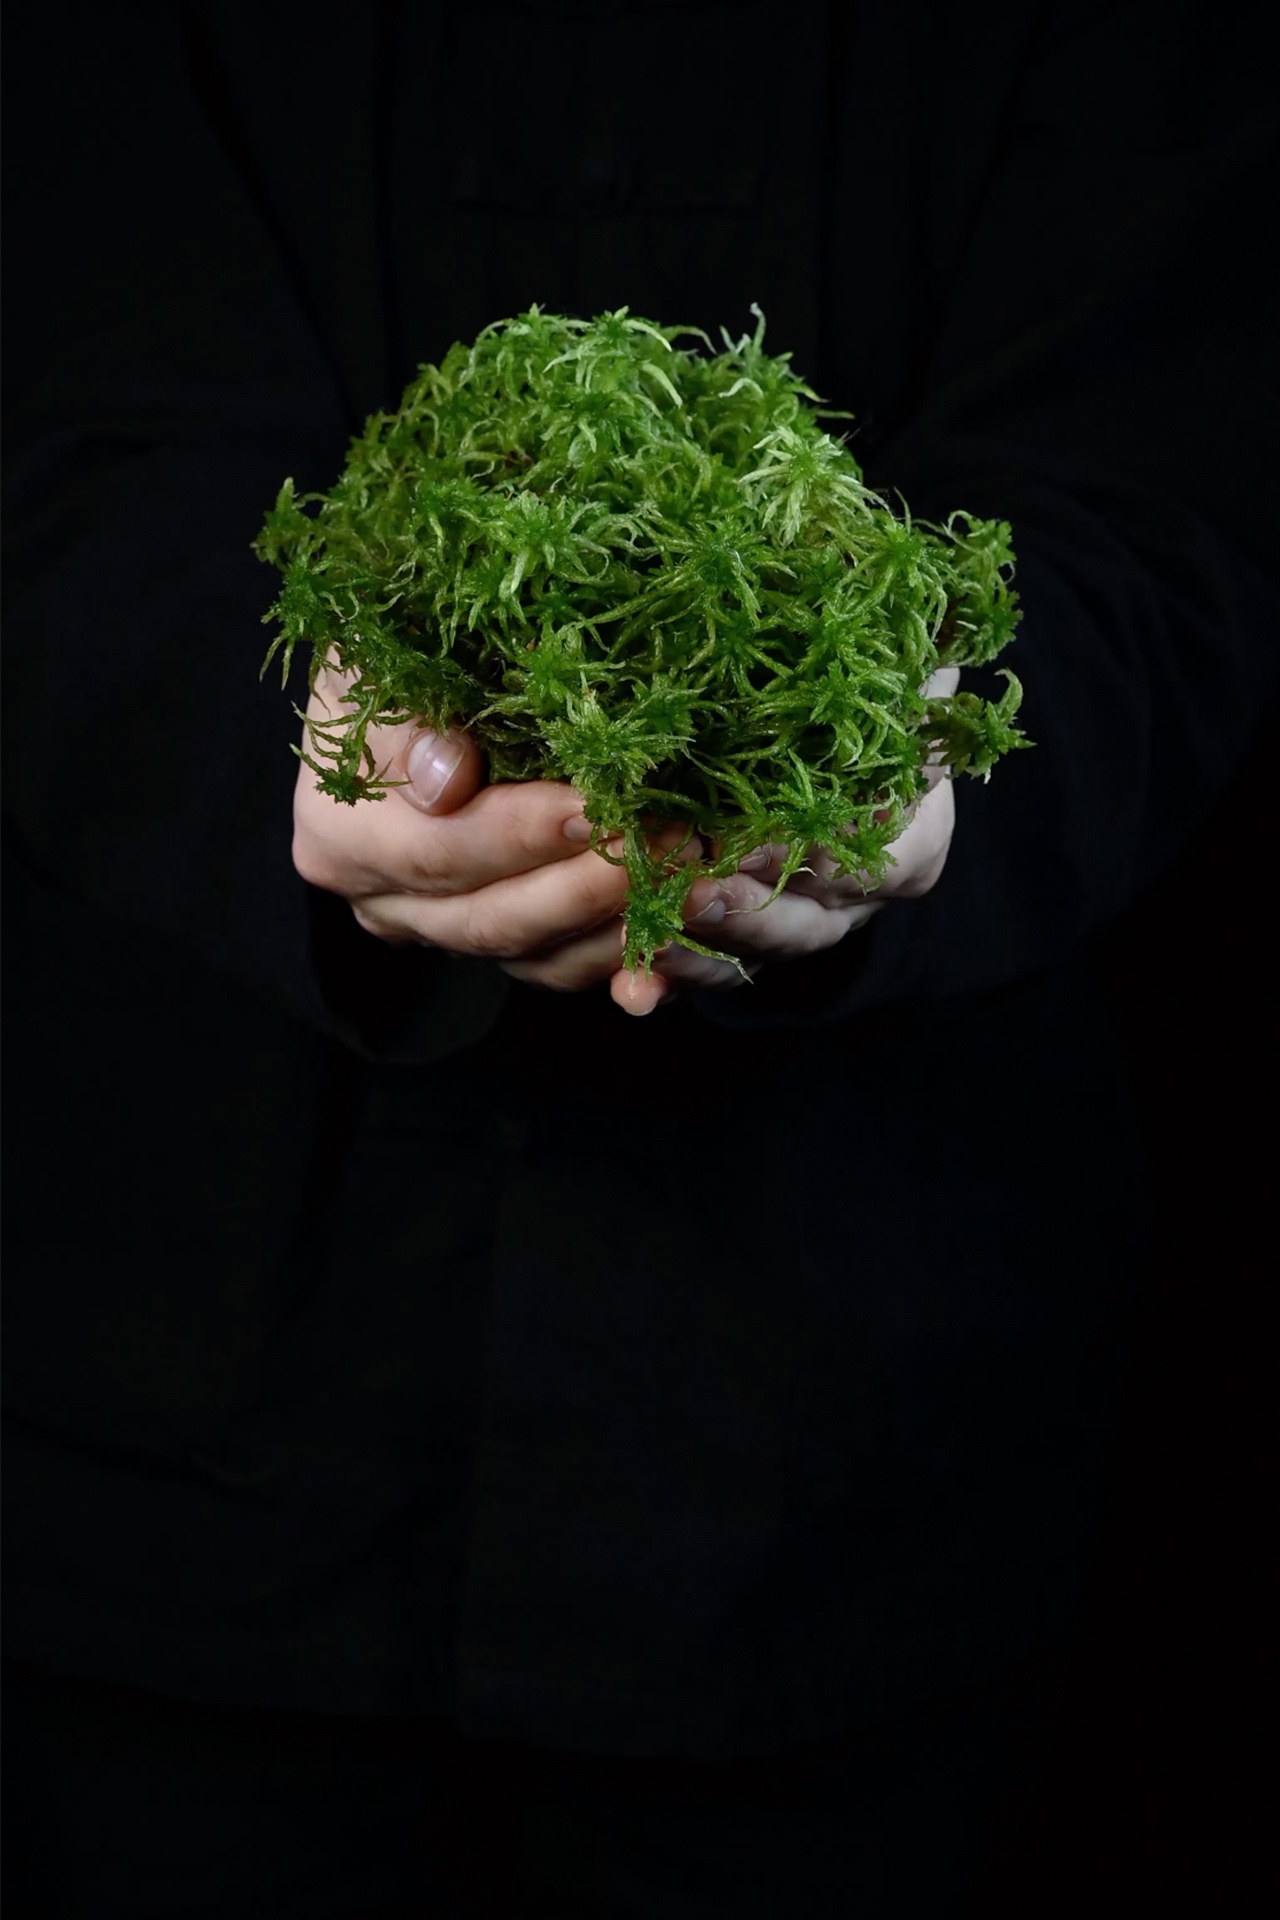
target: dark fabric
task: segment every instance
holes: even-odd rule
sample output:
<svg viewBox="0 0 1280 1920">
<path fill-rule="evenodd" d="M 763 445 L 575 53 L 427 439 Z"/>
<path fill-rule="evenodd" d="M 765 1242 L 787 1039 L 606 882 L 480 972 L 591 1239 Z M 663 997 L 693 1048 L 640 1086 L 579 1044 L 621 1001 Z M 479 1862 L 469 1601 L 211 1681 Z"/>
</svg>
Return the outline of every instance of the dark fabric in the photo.
<svg viewBox="0 0 1280 1920">
<path fill-rule="evenodd" d="M 764 1920 L 793 1909 L 817 1920 L 929 1920 L 1027 1910 L 1000 1900 L 1002 1859 L 1015 1849 L 1007 1812 L 1017 1784 L 1037 1763 L 1045 1702 L 1033 1692 L 968 1700 L 855 1739 L 774 1759 L 716 1765 L 555 1756 L 461 1739 L 445 1720 L 378 1721 L 192 1707 L 151 1696 L 15 1669 L 8 1682 L 6 1896 L 23 1920 L 331 1920 L 595 1920 Z M 1041 1861 L 1017 1889 L 1042 1912 L 1056 1876 Z"/>
<path fill-rule="evenodd" d="M 568 1750 L 732 1758 L 833 1736 L 968 1685 L 1064 1627 L 1086 1572 L 1130 1287 L 1142 1260 L 1144 1178 L 1115 1034 L 1080 969 L 1081 946 L 1166 866 L 1238 762 L 1276 681 L 1269 480 L 1259 472 L 1274 379 L 1257 238 L 1272 116 L 1232 19 L 1144 6 L 934 8 L 710 7 L 382 6 L 310 16 L 254 5 L 46 6 L 10 9 L 9 613 L 6 788 L 10 889 L 9 1620 L 16 1651 L 51 1668 L 225 1705 L 452 1719 L 464 1734 Z M 365 412 L 394 400 L 415 362 L 530 302 L 742 327 L 751 299 L 832 403 L 852 408 L 869 477 L 930 514 L 960 506 L 1012 519 L 1026 618 L 1015 653 L 1036 748 L 960 794 L 956 845 L 940 887 L 816 960 L 765 969 L 756 987 L 629 1022 L 598 992 L 555 1000 L 466 959 L 383 950 L 289 867 L 290 696 L 256 682 L 272 580 L 247 548 L 282 477 L 326 486 Z M 58 73 L 58 138 L 48 138 L 45 79 Z"/>
<path fill-rule="evenodd" d="M 7 1329 L 9 1633 L 56 1665 L 217 1699 L 376 1713 L 457 1710 L 469 1731 L 638 1751 L 738 1752 L 815 1737 L 984 1672 L 1069 1617 L 1098 1490 L 1113 1342 L 1141 1248 L 1123 1078 L 1098 1004 L 1070 987 L 843 1035 L 800 1075 L 790 1039 L 762 1034 L 744 1063 L 731 1036 L 709 1033 L 682 1058 L 687 1027 L 629 1022 L 614 1057 L 625 1101 L 602 1105 L 573 1042 L 573 1002 L 549 998 L 528 1033 L 505 1028 L 450 1072 L 358 1067 L 333 1046 L 317 1060 L 302 1031 L 99 918 L 93 929 L 93 994 L 77 993 L 83 948 L 62 903 L 39 899 L 41 965 L 8 983 L 40 1043 L 12 1061 Z M 971 1048 L 1027 1093 L 968 1129 L 930 1111 L 934 1063 Z M 692 1056 L 699 1084 L 672 1099 Z"/>
</svg>

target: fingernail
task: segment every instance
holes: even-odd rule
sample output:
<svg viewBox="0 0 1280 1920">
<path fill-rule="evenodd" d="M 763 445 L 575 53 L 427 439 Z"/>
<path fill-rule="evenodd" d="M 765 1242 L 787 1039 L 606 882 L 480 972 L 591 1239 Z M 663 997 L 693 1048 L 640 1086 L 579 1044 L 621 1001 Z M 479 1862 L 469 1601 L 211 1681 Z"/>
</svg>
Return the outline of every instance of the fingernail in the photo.
<svg viewBox="0 0 1280 1920">
<path fill-rule="evenodd" d="M 772 861 L 771 850 L 762 848 L 747 855 L 739 864 L 739 870 L 749 874 L 762 871 L 769 867 Z"/>
<path fill-rule="evenodd" d="M 593 831 L 592 823 L 582 813 L 571 817 L 563 823 L 563 836 L 572 842 L 585 843 L 591 839 Z"/>
<path fill-rule="evenodd" d="M 425 805 L 431 805 L 440 797 L 463 757 L 464 744 L 456 739 L 425 731 L 413 743 L 407 758 L 407 773 L 416 795 Z"/>
</svg>

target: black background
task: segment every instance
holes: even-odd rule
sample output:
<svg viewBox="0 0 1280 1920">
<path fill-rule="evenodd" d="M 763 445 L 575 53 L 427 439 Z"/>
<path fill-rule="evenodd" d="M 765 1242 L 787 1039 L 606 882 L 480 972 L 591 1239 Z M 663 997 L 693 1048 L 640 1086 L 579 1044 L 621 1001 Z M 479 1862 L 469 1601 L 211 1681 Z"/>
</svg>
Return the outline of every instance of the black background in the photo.
<svg viewBox="0 0 1280 1920">
<path fill-rule="evenodd" d="M 1144 1282 L 1107 1530 L 1094 1572 L 1089 1609 L 1049 1736 L 1030 1745 L 1026 1779 L 1008 1807 L 1008 1840 L 989 1893 L 989 1912 L 1024 1913 L 1023 1876 L 1036 1869 L 1036 1913 L 1126 1910 L 1177 1890 L 1188 1903 L 1244 1899 L 1237 1844 L 1252 1798 L 1243 1735 L 1255 1713 L 1264 1640 L 1261 1481 L 1267 1389 L 1263 1311 L 1275 1262 L 1270 1233 L 1275 1055 L 1274 974 L 1267 908 L 1272 875 L 1270 716 L 1233 783 L 1168 873 L 1092 947 L 1092 967 L 1120 1016 L 1147 1137 L 1154 1232 L 1152 1262 Z M 1046 1856 L 1053 1858 L 1056 1907 L 1047 1907 L 1040 1877 Z M 605 198 L 628 185 L 602 176 L 597 188 Z"/>
<path fill-rule="evenodd" d="M 1255 1835 L 1262 1786 L 1252 1757 L 1266 1719 L 1268 1618 L 1274 1587 L 1262 1518 L 1273 1401 L 1266 1333 L 1274 1255 L 1275 1136 L 1267 1088 L 1276 1068 L 1275 961 L 1264 896 L 1272 776 L 1269 720 L 1231 787 L 1169 873 L 1093 946 L 1092 966 L 1120 1016 L 1145 1129 L 1154 1224 L 1151 1264 L 1142 1290 L 1109 1509 L 1081 1629 L 1050 1726 L 1008 1811 L 1007 1842 L 990 1893 L 993 1911 L 1024 1914 L 1030 1884 L 1037 1914 L 1146 1911 L 1156 1902 L 1244 1904 L 1258 1882 Z M 1051 1860 L 1053 1892 L 1038 1877 Z"/>
</svg>

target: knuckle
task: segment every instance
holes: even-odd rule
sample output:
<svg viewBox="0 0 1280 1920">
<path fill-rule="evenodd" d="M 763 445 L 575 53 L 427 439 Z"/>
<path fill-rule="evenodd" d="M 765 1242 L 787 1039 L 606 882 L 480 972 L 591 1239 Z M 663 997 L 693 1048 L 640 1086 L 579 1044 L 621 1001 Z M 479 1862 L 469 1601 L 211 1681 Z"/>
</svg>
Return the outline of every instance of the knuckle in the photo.
<svg viewBox="0 0 1280 1920">
<path fill-rule="evenodd" d="M 325 842 L 303 823 L 299 822 L 295 827 L 291 850 L 292 863 L 297 873 L 308 884 L 330 891 L 336 891 L 335 876 L 331 857 Z"/>
<path fill-rule="evenodd" d="M 522 866 L 531 868 L 541 865 L 547 857 L 547 834 L 545 824 L 537 812 L 528 808 L 513 809 L 511 825 L 514 854 Z"/>
<path fill-rule="evenodd" d="M 927 858 L 903 878 L 902 882 L 895 890 L 898 897 L 909 900 L 922 898 L 933 889 L 941 875 L 946 856 L 944 851 Z"/>
<path fill-rule="evenodd" d="M 464 875 L 458 855 L 447 836 L 433 836 L 415 856 L 411 873 L 406 876 L 409 890 L 426 897 L 446 897 L 466 890 L 468 883 L 475 885 L 474 876 Z"/>
<path fill-rule="evenodd" d="M 623 869 L 611 867 L 593 855 L 566 871 L 566 912 L 575 932 L 586 932 L 614 916 L 621 908 L 627 894 L 627 878 Z"/>
<path fill-rule="evenodd" d="M 407 929 L 394 925 L 379 912 L 375 903 L 364 901 L 351 901 L 350 905 L 354 918 L 363 931 L 390 947 L 399 948 L 420 944 L 427 945 L 432 944 L 413 929 Z"/>
<path fill-rule="evenodd" d="M 350 903 L 353 916 L 362 930 L 376 938 L 386 941 L 394 939 L 391 931 L 371 903 L 360 901 L 354 901 Z"/>
<path fill-rule="evenodd" d="M 567 852 L 570 844 L 562 839 L 559 823 L 560 808 L 554 823 L 549 823 L 547 803 L 540 782 L 493 787 L 481 797 L 489 830 L 501 848 L 504 866 L 511 873 L 539 868 L 546 864 L 553 847 L 558 852 Z"/>
<path fill-rule="evenodd" d="M 511 931 L 500 909 L 487 899 L 483 892 L 470 899 L 467 909 L 465 923 L 466 951 L 476 957 L 499 960 L 516 958 L 521 950 L 519 943 L 512 940 Z"/>
</svg>

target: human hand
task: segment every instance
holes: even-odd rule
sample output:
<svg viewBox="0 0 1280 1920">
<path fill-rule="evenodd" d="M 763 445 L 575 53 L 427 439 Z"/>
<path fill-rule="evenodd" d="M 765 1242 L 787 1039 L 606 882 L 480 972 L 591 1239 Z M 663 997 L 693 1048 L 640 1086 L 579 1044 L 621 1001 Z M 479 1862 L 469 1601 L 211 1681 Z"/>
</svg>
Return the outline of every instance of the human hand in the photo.
<svg viewBox="0 0 1280 1920">
<path fill-rule="evenodd" d="M 893 901 L 923 895 L 942 874 L 954 824 L 954 797 L 940 767 L 929 769 L 929 789 L 892 850 L 895 864 L 874 896 L 866 896 L 855 878 L 841 875 L 821 849 L 771 902 L 785 849 L 761 848 L 726 879 L 695 881 L 686 904 L 686 923 L 700 942 L 737 956 L 742 966 L 706 958 L 674 943 L 658 952 L 649 976 L 622 968 L 626 871 L 584 848 L 592 833 L 579 796 L 561 782 L 482 785 L 484 757 L 465 732 L 441 739 L 412 721 L 401 726 L 370 729 L 369 741 L 384 777 L 398 782 L 378 804 L 347 809 L 318 791 L 313 770 L 300 766 L 295 798 L 294 862 L 304 880 L 345 897 L 362 927 L 392 945 L 421 944 L 494 960 L 514 977 L 554 990 L 578 991 L 607 980 L 613 1000 L 626 1012 L 643 1016 L 684 987 L 704 991 L 734 988 L 769 960 L 796 958 L 831 946 Z M 322 721 L 339 714 L 346 681 L 327 670 L 319 676 L 307 712 Z M 654 835 L 650 845 L 665 852 L 679 846 L 685 832 L 675 824 Z M 954 692 L 959 673 L 947 668 L 929 684 L 935 694 Z M 696 838 L 680 857 L 694 859 L 703 850 Z"/>
<path fill-rule="evenodd" d="M 658 951 L 649 976 L 617 970 L 611 978 L 611 996 L 625 1011 L 642 1016 L 682 989 L 723 991 L 736 988 L 767 962 L 799 958 L 833 946 L 893 902 L 921 897 L 935 885 L 945 865 L 955 824 L 954 790 L 942 767 L 932 762 L 926 770 L 928 787 L 891 850 L 894 864 L 874 894 L 866 895 L 856 877 L 840 874 L 828 852 L 814 848 L 805 869 L 792 875 L 778 898 L 772 899 L 788 850 L 775 846 L 756 850 L 726 879 L 695 881 L 686 904 L 686 922 L 701 944 L 735 956 L 742 965 L 708 958 L 676 943 Z M 958 668 L 944 668 L 932 676 L 926 691 L 937 698 L 955 693 L 960 677 Z M 603 951 L 607 937 L 602 929 L 581 942 Z"/>
<path fill-rule="evenodd" d="M 809 869 L 793 874 L 777 899 L 771 899 L 786 856 L 786 847 L 763 848 L 748 856 L 728 879 L 696 881 L 690 892 L 686 922 L 700 943 L 737 957 L 743 966 L 709 958 L 675 943 L 657 952 L 650 977 L 618 971 L 610 982 L 613 998 L 630 1013 L 646 1014 L 679 989 L 726 990 L 739 986 L 768 961 L 795 959 L 830 947 L 895 901 L 918 898 L 934 887 L 943 870 L 954 828 L 955 812 L 952 783 L 939 772 L 917 805 L 906 829 L 892 845 L 893 866 L 874 894 L 865 894 L 856 878 L 838 873 L 830 855 L 818 848 L 810 854 Z"/>
<path fill-rule="evenodd" d="M 621 968 L 622 926 L 607 921 L 563 945 L 555 959 L 558 970 L 584 984 L 608 977 L 612 999 L 627 1013 L 644 1016 L 681 990 L 720 991 L 736 988 L 769 961 L 796 959 L 831 947 L 893 902 L 921 897 L 935 885 L 945 865 L 955 824 L 954 794 L 943 768 L 933 763 L 926 769 L 927 789 L 892 849 L 893 866 L 874 894 L 866 895 L 856 877 L 839 874 L 829 854 L 815 848 L 806 871 L 795 873 L 777 899 L 771 899 L 787 853 L 784 847 L 765 847 L 748 856 L 731 877 L 695 881 L 686 902 L 685 922 L 700 944 L 735 956 L 742 964 L 712 959 L 674 943 L 658 951 L 649 974 Z M 933 676 L 926 690 L 935 697 L 953 694 L 959 682 L 959 670 L 947 667 Z M 526 967 L 511 965 L 508 970 L 524 978 L 537 977 Z"/>
<path fill-rule="evenodd" d="M 391 945 L 422 944 L 495 961 L 517 977 L 564 991 L 578 990 L 608 977 L 620 964 L 626 873 L 586 846 L 592 832 L 579 797 L 569 785 L 549 781 L 483 786 L 484 756 L 462 731 L 440 738 L 414 721 L 398 727 L 370 728 L 369 741 L 382 775 L 398 784 L 379 802 L 345 806 L 319 791 L 313 769 L 301 765 L 295 791 L 293 859 L 305 881 L 346 898 L 360 926 Z M 321 723 L 341 715 L 347 680 L 327 669 L 319 675 L 306 712 Z M 654 835 L 653 847 L 674 848 L 685 837 L 678 825 Z M 592 933 L 603 925 L 610 964 L 601 965 Z"/>
</svg>

